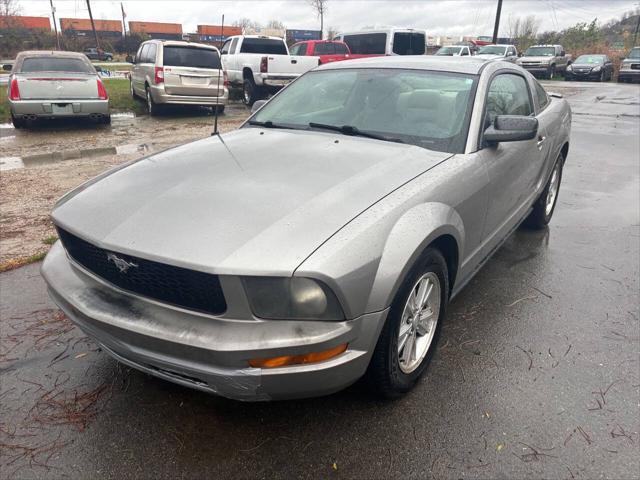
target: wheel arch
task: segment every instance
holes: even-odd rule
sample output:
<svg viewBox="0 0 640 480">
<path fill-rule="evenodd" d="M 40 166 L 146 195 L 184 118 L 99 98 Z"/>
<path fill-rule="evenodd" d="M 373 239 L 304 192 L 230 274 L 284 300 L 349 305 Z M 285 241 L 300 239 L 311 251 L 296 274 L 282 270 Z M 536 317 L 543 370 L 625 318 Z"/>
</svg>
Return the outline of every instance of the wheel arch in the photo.
<svg viewBox="0 0 640 480">
<path fill-rule="evenodd" d="M 563 158 L 563 162 L 566 162 L 567 157 L 569 150 L 569 143 L 570 142 L 566 141 L 561 148 L 560 153 L 562 154 Z"/>
<path fill-rule="evenodd" d="M 464 247 L 465 230 L 462 219 L 453 207 L 440 203 L 428 203 L 415 206 L 404 214 L 394 225 L 385 244 L 367 304 L 366 311 L 380 310 L 389 307 L 410 269 L 428 248 L 436 248 L 441 252 L 447 264 L 449 281 L 449 296 L 453 290 L 459 269 L 461 253 Z M 418 224 L 422 228 L 415 228 Z"/>
<path fill-rule="evenodd" d="M 249 79 L 253 80 L 253 73 L 252 69 L 248 67 L 244 67 L 242 70 L 243 81 L 244 80 Z"/>
</svg>

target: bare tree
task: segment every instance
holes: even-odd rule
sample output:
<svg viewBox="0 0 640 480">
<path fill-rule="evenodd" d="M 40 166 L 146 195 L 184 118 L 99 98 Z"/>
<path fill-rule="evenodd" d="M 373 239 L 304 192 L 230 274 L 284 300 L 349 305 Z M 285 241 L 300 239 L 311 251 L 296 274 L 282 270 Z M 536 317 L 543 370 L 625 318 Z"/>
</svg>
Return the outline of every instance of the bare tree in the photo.
<svg viewBox="0 0 640 480">
<path fill-rule="evenodd" d="M 286 30 L 285 24 L 278 20 L 269 20 L 271 21 L 267 22 L 266 27 L 267 29 L 282 30 Z"/>
<path fill-rule="evenodd" d="M 258 30 L 262 27 L 259 23 L 248 18 L 241 18 L 241 19 L 234 22 L 232 26 L 241 27 L 243 32 L 244 33 L 246 32 L 244 31 L 257 30 Z"/>
<path fill-rule="evenodd" d="M 327 32 L 327 39 L 331 40 L 334 38 L 340 33 L 338 29 L 334 27 L 328 27 Z"/>
<path fill-rule="evenodd" d="M 524 50 L 536 42 L 536 37 L 538 33 L 539 26 L 539 22 L 535 16 L 531 15 L 523 18 L 518 17 L 514 20 L 509 17 L 509 36 L 516 44 L 520 50 Z"/>
<path fill-rule="evenodd" d="M 20 8 L 18 4 L 17 0 L 0 0 L 0 16 L 5 17 L 10 17 L 17 16 L 20 12 Z"/>
<path fill-rule="evenodd" d="M 320 18 L 320 23 L 321 39 L 324 38 L 323 31 L 323 27 L 324 15 L 327 11 L 327 6 L 328 0 L 309 0 L 309 3 L 314 10 L 318 18 Z"/>
</svg>

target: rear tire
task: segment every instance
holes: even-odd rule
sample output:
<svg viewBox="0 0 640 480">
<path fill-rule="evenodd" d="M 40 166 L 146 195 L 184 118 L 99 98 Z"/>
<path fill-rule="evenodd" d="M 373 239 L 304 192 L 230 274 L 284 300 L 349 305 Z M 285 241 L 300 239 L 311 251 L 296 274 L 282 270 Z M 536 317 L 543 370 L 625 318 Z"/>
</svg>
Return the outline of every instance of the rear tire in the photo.
<svg viewBox="0 0 640 480">
<path fill-rule="evenodd" d="M 99 123 L 104 125 L 108 125 L 111 124 L 111 118 L 110 114 L 108 114 L 106 115 L 101 117 Z"/>
<path fill-rule="evenodd" d="M 523 225 L 532 229 L 543 229 L 548 225 L 552 217 L 557 204 L 561 181 L 564 161 L 563 155 L 559 153 L 550 176 L 546 185 L 542 193 L 538 199 L 534 204 L 533 209 L 529 215 L 524 221 Z"/>
<path fill-rule="evenodd" d="M 17 117 L 15 117 L 12 112 L 11 115 L 11 120 L 13 125 L 15 129 L 23 129 L 27 127 L 27 123 L 26 122 L 23 118 Z"/>
<path fill-rule="evenodd" d="M 243 103 L 248 106 L 252 106 L 256 101 L 262 99 L 262 93 L 261 89 L 257 86 L 252 78 L 248 77 L 249 78 L 245 78 L 243 85 Z"/>
<path fill-rule="evenodd" d="M 154 101 L 151 94 L 150 88 L 147 86 L 145 90 L 146 92 L 146 100 L 148 112 L 150 116 L 156 116 L 160 114 L 161 112 L 161 106 L 154 102 Z"/>
<path fill-rule="evenodd" d="M 428 248 L 410 270 L 399 289 L 392 303 L 384 326 L 371 359 L 365 378 L 367 385 L 375 394 L 387 398 L 397 398 L 411 390 L 428 366 L 433 356 L 446 310 L 449 293 L 448 275 L 446 262 L 439 250 Z M 419 289 L 421 281 L 430 281 L 434 289 L 431 296 L 426 299 L 425 310 L 415 310 L 408 317 L 407 312 L 408 306 L 413 304 L 410 300 Z M 412 330 L 416 311 L 431 312 L 430 321 L 435 319 L 435 323 L 430 325 L 427 331 L 418 331 L 425 326 Z M 415 358 L 410 355 L 407 362 L 405 348 L 416 345 Z M 409 343 L 411 334 L 415 330 L 414 340 Z M 404 338 L 403 347 L 398 347 Z M 437 301 L 437 313 L 434 306 Z M 409 333 L 401 334 L 402 330 Z M 416 317 L 422 318 L 421 314 Z"/>
</svg>

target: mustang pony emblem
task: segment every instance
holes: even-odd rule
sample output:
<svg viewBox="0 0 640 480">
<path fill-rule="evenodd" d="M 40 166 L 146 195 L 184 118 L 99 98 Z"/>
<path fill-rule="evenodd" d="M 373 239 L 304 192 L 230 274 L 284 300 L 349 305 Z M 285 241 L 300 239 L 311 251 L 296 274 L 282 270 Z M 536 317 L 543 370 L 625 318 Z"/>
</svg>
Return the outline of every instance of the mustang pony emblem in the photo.
<svg viewBox="0 0 640 480">
<path fill-rule="evenodd" d="M 130 262 L 128 262 L 112 253 L 107 253 L 107 259 L 109 262 L 113 262 L 118 269 L 120 273 L 126 273 L 131 268 L 138 268 L 137 264 Z"/>
</svg>

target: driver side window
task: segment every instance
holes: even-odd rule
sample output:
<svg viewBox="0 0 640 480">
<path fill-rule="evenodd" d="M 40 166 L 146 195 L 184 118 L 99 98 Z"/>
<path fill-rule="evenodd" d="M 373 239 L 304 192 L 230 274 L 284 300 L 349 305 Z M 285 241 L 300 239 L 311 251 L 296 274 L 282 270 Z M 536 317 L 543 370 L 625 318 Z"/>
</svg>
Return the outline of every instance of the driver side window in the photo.
<svg viewBox="0 0 640 480">
<path fill-rule="evenodd" d="M 492 124 L 496 116 L 501 115 L 513 115 L 528 116 L 533 113 L 533 109 L 528 87 L 524 78 L 519 75 L 513 74 L 500 74 L 492 79 L 489 89 L 486 102 L 486 115 L 485 120 L 488 124 Z"/>
<path fill-rule="evenodd" d="M 229 48 L 231 41 L 232 40 L 227 40 L 223 45 L 221 51 L 221 55 L 224 55 L 229 53 Z"/>
</svg>

